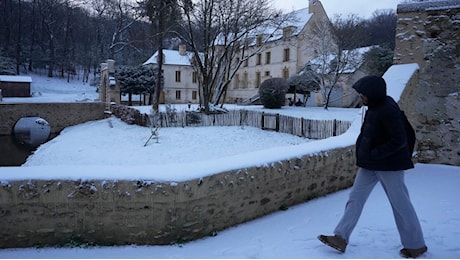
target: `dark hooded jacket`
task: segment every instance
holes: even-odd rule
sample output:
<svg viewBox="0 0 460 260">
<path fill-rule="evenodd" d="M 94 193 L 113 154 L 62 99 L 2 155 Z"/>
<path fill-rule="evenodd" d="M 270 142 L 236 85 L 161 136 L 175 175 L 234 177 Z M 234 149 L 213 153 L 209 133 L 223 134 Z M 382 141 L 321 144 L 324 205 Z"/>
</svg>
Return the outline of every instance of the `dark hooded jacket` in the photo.
<svg viewBox="0 0 460 260">
<path fill-rule="evenodd" d="M 397 103 L 390 97 L 386 93 L 386 83 L 382 77 L 374 76 L 366 76 L 356 82 L 353 87 L 357 92 L 367 97 L 368 101 L 367 105 L 368 107 L 360 133 L 356 142 L 356 148 L 357 166 L 370 170 L 387 171 L 406 170 L 414 167 L 407 143 L 407 139 L 400 109 Z"/>
</svg>

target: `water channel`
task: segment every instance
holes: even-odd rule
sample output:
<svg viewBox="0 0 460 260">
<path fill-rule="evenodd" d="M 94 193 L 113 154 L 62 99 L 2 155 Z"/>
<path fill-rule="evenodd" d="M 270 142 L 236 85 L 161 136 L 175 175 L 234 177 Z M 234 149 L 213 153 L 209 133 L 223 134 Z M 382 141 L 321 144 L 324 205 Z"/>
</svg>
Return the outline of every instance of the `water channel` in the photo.
<svg viewBox="0 0 460 260">
<path fill-rule="evenodd" d="M 48 122 L 42 118 L 38 117 L 23 117 L 17 121 L 14 127 L 12 135 L 0 135 L 0 166 L 21 166 L 27 159 L 36 149 L 40 145 L 50 140 L 50 127 Z"/>
<path fill-rule="evenodd" d="M 26 144 L 22 144 L 12 135 L 0 135 L 0 167 L 7 166 L 19 166 L 26 162 L 27 157 L 33 153 L 37 148 Z"/>
</svg>

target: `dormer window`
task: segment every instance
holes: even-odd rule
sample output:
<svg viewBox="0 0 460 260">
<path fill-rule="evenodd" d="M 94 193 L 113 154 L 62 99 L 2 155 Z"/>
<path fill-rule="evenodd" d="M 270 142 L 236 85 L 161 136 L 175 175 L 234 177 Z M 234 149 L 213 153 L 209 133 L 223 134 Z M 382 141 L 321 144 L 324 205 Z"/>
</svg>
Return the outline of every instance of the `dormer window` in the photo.
<svg viewBox="0 0 460 260">
<path fill-rule="evenodd" d="M 256 39 L 256 44 L 257 46 L 261 46 L 263 41 L 263 35 L 258 35 Z"/>
<path fill-rule="evenodd" d="M 293 26 L 288 26 L 290 27 L 285 27 L 283 30 L 283 39 L 286 40 L 291 36 L 294 31 L 295 27 Z"/>
</svg>

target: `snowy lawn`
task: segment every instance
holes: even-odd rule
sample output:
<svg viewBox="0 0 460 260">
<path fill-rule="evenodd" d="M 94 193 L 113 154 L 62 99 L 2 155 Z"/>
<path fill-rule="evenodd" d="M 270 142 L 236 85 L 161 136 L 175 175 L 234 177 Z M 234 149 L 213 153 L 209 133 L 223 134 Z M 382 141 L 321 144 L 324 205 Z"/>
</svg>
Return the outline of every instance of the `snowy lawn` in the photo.
<svg viewBox="0 0 460 260">
<path fill-rule="evenodd" d="M 229 127 L 183 127 L 162 128 L 158 129 L 159 140 L 152 139 L 144 146 L 151 134 L 150 128 L 126 124 L 116 117 L 103 120 L 90 122 L 67 128 L 58 136 L 52 140 L 40 146 L 36 151 L 34 155 L 30 156 L 24 166 L 65 165 L 147 165 L 156 165 L 176 163 L 189 163 L 209 160 L 277 147 L 296 145 L 309 142 L 308 139 L 286 134 L 263 130 L 253 127 L 241 127 L 237 126 Z"/>
</svg>

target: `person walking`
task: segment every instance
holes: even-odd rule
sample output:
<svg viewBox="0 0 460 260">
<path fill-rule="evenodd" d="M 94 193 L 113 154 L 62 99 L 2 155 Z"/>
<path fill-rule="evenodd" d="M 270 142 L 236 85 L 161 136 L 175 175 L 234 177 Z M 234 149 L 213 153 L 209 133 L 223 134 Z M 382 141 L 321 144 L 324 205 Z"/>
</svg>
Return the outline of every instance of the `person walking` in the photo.
<svg viewBox="0 0 460 260">
<path fill-rule="evenodd" d="M 398 104 L 386 92 L 386 81 L 380 76 L 365 76 L 357 81 L 353 86 L 360 96 L 362 103 L 368 107 L 361 130 L 356 142 L 356 163 L 359 168 L 345 208 L 344 214 L 334 230 L 334 235 L 319 235 L 318 239 L 325 244 L 343 253 L 345 252 L 350 236 L 358 221 L 365 203 L 376 184 L 380 182 L 389 200 L 403 247 L 400 251 L 400 255 L 407 258 L 417 258 L 426 252 L 427 248 L 420 223 L 411 201 L 404 180 L 404 170 L 415 168 L 411 159 L 411 152 L 408 147 L 405 129 Z"/>
</svg>

